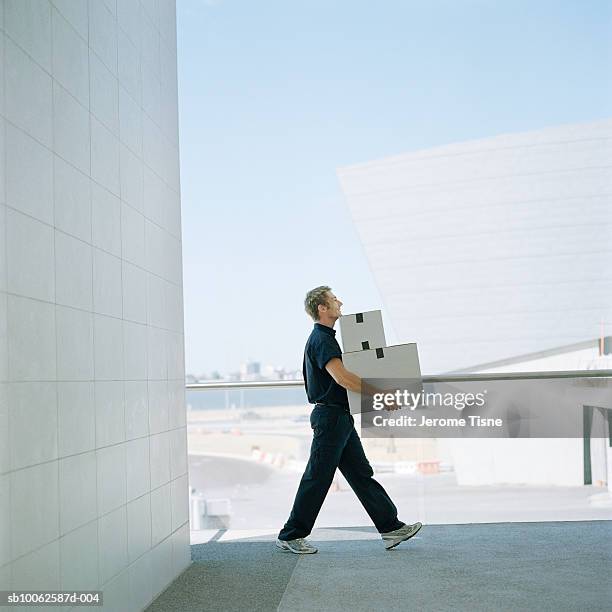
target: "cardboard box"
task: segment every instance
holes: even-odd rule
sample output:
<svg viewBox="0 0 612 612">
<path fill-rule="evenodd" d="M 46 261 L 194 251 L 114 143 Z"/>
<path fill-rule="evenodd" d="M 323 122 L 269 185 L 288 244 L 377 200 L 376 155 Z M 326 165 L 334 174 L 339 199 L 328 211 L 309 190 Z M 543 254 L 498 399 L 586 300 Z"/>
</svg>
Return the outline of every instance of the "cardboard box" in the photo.
<svg viewBox="0 0 612 612">
<path fill-rule="evenodd" d="M 412 392 L 422 391 L 422 382 L 417 347 L 416 343 L 410 343 L 353 352 L 343 354 L 343 363 L 346 369 L 356 374 L 361 378 L 370 379 L 389 379 L 388 389 L 382 380 L 376 385 L 383 390 L 395 390 L 398 379 L 412 382 L 408 386 Z M 348 396 L 351 414 L 361 413 L 361 394 L 349 391 Z"/>
<path fill-rule="evenodd" d="M 380 310 L 344 315 L 339 320 L 343 351 L 346 353 L 384 347 L 386 346 L 382 315 Z"/>
</svg>

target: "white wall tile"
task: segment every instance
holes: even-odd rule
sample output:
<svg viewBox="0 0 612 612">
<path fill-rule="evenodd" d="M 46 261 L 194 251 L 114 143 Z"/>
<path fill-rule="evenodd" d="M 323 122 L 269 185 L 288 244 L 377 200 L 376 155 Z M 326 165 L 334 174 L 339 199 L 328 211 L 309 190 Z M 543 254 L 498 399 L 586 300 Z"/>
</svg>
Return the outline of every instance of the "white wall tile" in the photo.
<svg viewBox="0 0 612 612">
<path fill-rule="evenodd" d="M 140 3 L 136 3 L 129 0 L 117 0 L 117 8 L 118 24 L 121 29 L 130 39 L 137 48 L 140 48 L 140 34 L 142 17 Z"/>
<path fill-rule="evenodd" d="M 124 506 L 100 518 L 98 523 L 99 553 L 99 569 L 100 583 L 104 584 L 124 569 L 127 565 L 127 520 L 126 507 Z M 123 607 L 118 610 L 125 609 L 125 603 L 127 599 L 122 600 Z M 123 594 L 127 597 L 129 593 L 125 592 Z"/>
<path fill-rule="evenodd" d="M 90 244 L 59 231 L 55 231 L 55 260 L 56 300 L 57 304 L 88 310 L 92 310 L 92 248 Z"/>
<path fill-rule="evenodd" d="M 54 255 L 54 245 L 53 228 L 39 221 L 14 210 L 8 209 L 6 218 L 7 234 L 7 258 L 8 290 L 13 293 L 46 301 L 55 301 Z"/>
<path fill-rule="evenodd" d="M 57 384 L 58 400 L 59 439 L 59 456 L 62 457 L 95 449 L 95 419 L 94 382 L 60 382 Z"/>
<path fill-rule="evenodd" d="M 58 462 L 52 461 L 16 471 L 10 473 L 11 499 L 11 547 L 13 559 L 21 556 L 59 537 Z"/>
<path fill-rule="evenodd" d="M 51 6 L 48 0 L 4 0 L 4 22 L 5 32 L 41 66 L 48 72 L 51 72 Z"/>
<path fill-rule="evenodd" d="M 147 272 L 131 264 L 124 261 L 122 262 L 123 302 L 123 313 L 124 319 L 142 323 L 146 323 L 147 319 L 146 284 L 146 278 Z"/>
<path fill-rule="evenodd" d="M 93 245 L 118 257 L 121 257 L 121 215 L 120 200 L 106 189 L 93 182 L 91 185 L 92 203 L 92 233 Z"/>
<path fill-rule="evenodd" d="M 169 381 L 168 387 L 169 391 L 169 427 L 173 429 L 179 427 L 184 427 L 186 424 L 186 413 L 185 388 L 184 379 L 179 380 Z"/>
<path fill-rule="evenodd" d="M 0 590 L 12 590 L 11 570 L 11 566 L 12 565 L 8 564 L 0 568 Z"/>
<path fill-rule="evenodd" d="M 189 519 L 189 489 L 188 474 L 184 475 L 171 481 L 172 518 L 172 531 L 174 531 L 186 523 Z"/>
<path fill-rule="evenodd" d="M 90 46 L 111 71 L 116 74 L 117 68 L 117 24 L 116 19 L 102 1 L 98 0 L 90 0 L 89 5 L 89 40 Z"/>
<path fill-rule="evenodd" d="M 96 450 L 97 460 L 98 516 L 103 515 L 126 503 L 126 445 L 124 443 Z"/>
<path fill-rule="evenodd" d="M 0 566 L 9 563 L 12 559 L 10 537 L 11 530 L 10 511 L 10 474 L 0 475 Z M 149 531 L 150 529 L 150 519 L 149 521 Z M 150 546 L 150 537 L 149 539 L 149 548 Z"/>
<path fill-rule="evenodd" d="M 131 563 L 139 557 L 146 553 L 151 548 L 151 518 L 150 495 L 148 493 L 128 503 L 127 508 L 128 534 L 128 558 Z"/>
<path fill-rule="evenodd" d="M 151 559 L 149 555 L 143 555 L 128 568 L 130 591 L 130 605 L 132 610 L 145 610 L 152 598 L 152 588 Z"/>
<path fill-rule="evenodd" d="M 14 381 L 55 380 L 56 376 L 56 345 L 55 322 L 55 306 L 35 300 L 8 295 L 8 346 L 10 358 L 9 363 L 9 379 Z"/>
<path fill-rule="evenodd" d="M 125 381 L 125 408 L 126 430 L 126 437 L 128 440 L 149 435 L 148 416 L 148 390 L 146 381 Z"/>
<path fill-rule="evenodd" d="M 87 40 L 82 37 L 57 9 L 54 9 L 52 18 L 53 22 L 53 77 L 83 105 L 87 108 L 89 107 L 89 69 Z"/>
<path fill-rule="evenodd" d="M 162 95 L 165 91 L 169 95 L 168 101 L 175 109 L 178 101 L 177 94 L 177 74 L 178 72 L 176 47 L 173 49 L 167 45 L 167 42 L 163 40 L 163 32 L 162 32 L 160 60 L 160 78 L 162 85 Z M 173 138 L 179 134 L 172 134 Z"/>
<path fill-rule="evenodd" d="M 123 380 L 123 339 L 122 320 L 100 315 L 94 315 L 94 358 L 95 380 Z"/>
<path fill-rule="evenodd" d="M 54 148 L 55 153 L 76 167 L 82 172 L 88 174 L 90 170 L 90 120 L 88 111 L 69 93 L 55 81 L 53 87 L 53 95 L 54 105 L 53 114 Z"/>
<path fill-rule="evenodd" d="M 119 127 L 120 141 L 138 155 L 142 155 L 142 112 L 138 104 L 132 97 L 123 87 L 119 87 Z"/>
<path fill-rule="evenodd" d="M 85 381 L 92 380 L 94 376 L 94 342 L 93 315 L 89 312 L 62 306 L 56 306 L 57 353 L 57 376 L 59 380 L 68 381 Z"/>
<path fill-rule="evenodd" d="M 95 385 L 96 429 L 96 447 L 100 448 L 125 441 L 125 421 L 123 381 L 97 381 Z"/>
<path fill-rule="evenodd" d="M 117 0 L 103 0 L 106 6 L 110 11 L 115 18 L 117 17 Z"/>
<path fill-rule="evenodd" d="M 88 22 L 88 0 L 52 0 L 55 6 L 63 16 L 81 36 L 86 42 L 88 39 L 88 31 L 89 27 Z"/>
<path fill-rule="evenodd" d="M 4 105 L 4 75 L 5 71 L 4 60 L 4 42 L 5 36 L 2 28 L 3 14 L 0 10 L 0 119 L 0 128 L 5 114 Z M 0 186 L 2 186 L 2 180 L 0 180 Z"/>
<path fill-rule="evenodd" d="M 148 493 L 150 489 L 150 465 L 149 442 L 148 437 L 143 437 L 131 441 L 126 444 L 127 450 L 127 500 L 130 501 Z"/>
<path fill-rule="evenodd" d="M 172 536 L 173 560 L 173 571 L 175 576 L 177 576 L 185 570 L 192 562 L 191 555 L 189 523 L 174 532 Z"/>
<path fill-rule="evenodd" d="M 164 136 L 173 146 L 178 147 L 178 112 L 177 85 L 175 80 L 172 86 L 162 81 L 161 94 L 161 122 L 160 126 Z"/>
<path fill-rule="evenodd" d="M 153 380 L 148 382 L 149 388 L 149 425 L 151 434 L 156 434 L 168 430 L 169 426 L 169 406 L 168 383 L 166 380 L 157 381 Z"/>
<path fill-rule="evenodd" d="M 146 380 L 147 376 L 147 330 L 145 325 L 141 324 L 124 321 L 124 375 L 127 380 Z"/>
<path fill-rule="evenodd" d="M 91 175 L 94 180 L 114 194 L 118 196 L 120 192 L 119 173 L 119 139 L 101 123 L 92 116 L 91 119 Z"/>
<path fill-rule="evenodd" d="M 162 178 L 169 172 L 164 160 L 164 144 L 159 126 L 154 123 L 152 119 L 145 114 L 143 117 L 143 161 Z"/>
<path fill-rule="evenodd" d="M 159 0 L 160 20 L 160 33 L 168 49 L 164 52 L 169 54 L 173 49 L 176 53 L 176 0 Z"/>
<path fill-rule="evenodd" d="M 93 260 L 93 290 L 94 312 L 120 318 L 122 317 L 122 270 L 121 259 L 94 247 Z"/>
<path fill-rule="evenodd" d="M 7 37 L 5 37 L 5 116 L 17 126 L 43 144 L 48 147 L 52 147 L 52 78 Z"/>
<path fill-rule="evenodd" d="M 23 212 L 49 224 L 53 224 L 53 158 L 51 152 L 20 130 L 6 123 L 6 150 L 11 153 L 6 156 L 6 203 Z"/>
<path fill-rule="evenodd" d="M 143 184 L 144 212 L 145 216 L 157 225 L 162 226 L 165 218 L 164 208 L 166 204 L 164 198 L 165 186 L 161 178 L 156 175 L 151 169 L 145 166 L 143 170 Z"/>
<path fill-rule="evenodd" d="M 8 355 L 8 308 L 7 295 L 3 290 L 0 293 L 0 381 L 7 381 L 9 378 Z"/>
<path fill-rule="evenodd" d="M 148 327 L 148 378 L 152 380 L 158 380 L 167 379 L 167 361 L 165 340 L 167 334 L 162 330 L 152 327 Z"/>
<path fill-rule="evenodd" d="M 112 73 L 98 57 L 95 53 L 90 52 L 90 88 L 91 104 L 90 109 L 93 115 L 115 135 L 119 134 L 118 82 L 116 75 Z"/>
<path fill-rule="evenodd" d="M 167 584 L 173 578 L 173 551 L 171 538 L 168 538 L 150 551 L 152 566 L 152 573 L 154 597 L 165 589 L 161 585 Z"/>
<path fill-rule="evenodd" d="M 169 433 L 170 439 L 171 467 L 171 478 L 173 479 L 186 474 L 188 470 L 187 459 L 187 439 L 186 428 L 174 429 Z"/>
<path fill-rule="evenodd" d="M 11 437 L 11 469 L 15 470 L 58 458 L 58 426 L 56 384 L 48 382 L 27 382 L 25 383 L 10 383 L 8 387 L 9 409 L 9 429 Z"/>
<path fill-rule="evenodd" d="M 168 281 L 165 285 L 166 313 L 166 320 L 168 328 L 175 332 L 182 334 L 183 332 L 183 318 L 182 295 L 182 287 Z M 175 377 L 169 374 L 169 378 L 173 378 Z"/>
<path fill-rule="evenodd" d="M 118 33 L 118 70 L 119 82 L 136 102 L 140 107 L 142 100 L 141 65 L 140 60 L 140 56 L 138 43 L 134 43 L 121 29 Z M 130 3 L 132 6 L 136 3 Z"/>
<path fill-rule="evenodd" d="M 143 164 L 141 160 L 125 146 L 121 144 L 120 149 L 121 198 L 133 208 L 140 212 L 144 212 L 143 179 L 144 175 Z"/>
<path fill-rule="evenodd" d="M 122 219 L 121 223 L 122 233 L 122 258 L 142 268 L 145 263 L 145 243 L 144 226 L 145 220 L 142 214 L 130 206 L 122 202 L 121 207 Z"/>
<path fill-rule="evenodd" d="M 171 491 L 170 482 L 156 489 L 151 491 L 151 523 L 152 545 L 154 546 L 170 535 L 171 531 Z"/>
<path fill-rule="evenodd" d="M 66 590 L 96 590 L 99 585 L 98 570 L 98 522 L 94 520 L 89 523 L 63 536 L 60 540 L 60 557 L 61 561 L 60 574 L 61 589 Z"/>
<path fill-rule="evenodd" d="M 0 246 L 0 271 L 0 291 L 6 291 L 7 287 L 6 253 L 6 216 L 7 210 L 5 204 L 0 204 Z M 1 159 L 0 163 L 2 163 Z"/>
<path fill-rule="evenodd" d="M 169 254 L 165 248 L 167 242 L 164 235 L 164 230 L 147 220 L 145 220 L 145 247 L 146 269 L 158 276 L 164 276 L 164 263 L 163 258 Z"/>
<path fill-rule="evenodd" d="M 184 356 L 183 335 L 180 333 L 170 332 L 172 331 L 166 333 L 166 345 L 168 365 L 168 379 L 178 379 L 184 377 Z"/>
<path fill-rule="evenodd" d="M 167 432 L 150 436 L 150 451 L 151 473 L 151 489 L 156 488 L 166 483 L 170 480 L 170 438 Z"/>
<path fill-rule="evenodd" d="M 35 590 L 59 590 L 59 541 L 54 541 L 15 561 L 12 568 L 12 587 L 16 590 L 26 590 L 30 591 Z M 34 610 L 39 606 L 30 606 L 29 610 Z"/>
<path fill-rule="evenodd" d="M 125 605 L 129 600 L 129 590 L 128 571 L 122 571 L 104 585 L 104 612 L 125 612 Z M 102 572 L 100 572 L 101 580 L 102 584 Z"/>
<path fill-rule="evenodd" d="M 159 29 L 160 25 L 159 4 L 159 0 L 142 0 L 141 5 L 142 3 L 143 21 L 150 22 L 151 26 L 156 29 Z"/>
<path fill-rule="evenodd" d="M 150 272 L 147 276 L 147 323 L 152 326 L 166 328 L 166 284 L 164 280 Z"/>
<path fill-rule="evenodd" d="M 161 84 L 158 76 L 149 63 L 143 60 L 141 67 L 142 91 L 142 105 L 144 110 L 156 125 L 161 125 Z"/>
<path fill-rule="evenodd" d="M 92 451 L 64 458 L 59 461 L 60 520 L 60 532 L 64 534 L 95 519 L 98 513 L 97 506 L 96 474 L 97 470 L 96 461 L 96 453 Z"/>
<path fill-rule="evenodd" d="M 180 206 L 178 203 L 179 197 L 178 193 L 174 192 L 171 187 L 164 183 L 163 196 L 162 216 L 160 225 L 168 232 L 170 236 L 176 239 L 180 242 L 181 237 L 180 232 L 176 232 L 177 222 L 176 207 L 179 206 L 179 214 L 180 212 Z"/>
<path fill-rule="evenodd" d="M 8 383 L 4 382 L 0 382 L 0 475 L 8 472 L 10 468 L 10 459 L 11 439 L 9 429 L 9 416 L 8 393 Z M 2 565 L 1 560 L 0 565 Z"/>
<path fill-rule="evenodd" d="M 78 170 L 58 156 L 54 156 L 54 193 L 55 227 L 86 242 L 91 243 L 91 207 L 90 180 L 88 176 Z"/>
</svg>

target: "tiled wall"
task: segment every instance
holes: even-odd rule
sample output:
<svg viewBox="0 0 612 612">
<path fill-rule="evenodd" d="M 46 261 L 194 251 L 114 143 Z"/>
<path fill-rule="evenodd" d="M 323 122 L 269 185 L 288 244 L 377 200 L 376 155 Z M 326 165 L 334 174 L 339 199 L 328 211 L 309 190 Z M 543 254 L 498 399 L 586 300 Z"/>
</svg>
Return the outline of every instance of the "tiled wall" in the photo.
<svg viewBox="0 0 612 612">
<path fill-rule="evenodd" d="M 189 564 L 188 495 L 184 384 L 182 279 L 177 97 L 175 0 L 0 0 L 0 589 L 103 589 L 107 610 L 141 610 Z"/>
<path fill-rule="evenodd" d="M 428 373 L 462 368 L 597 338 L 604 320 L 608 336 L 612 331 L 612 269 L 607 266 L 612 215 L 612 120 L 602 120 L 443 146 L 342 169 L 339 176 L 359 234 L 399 340 L 403 342 L 418 341 L 422 370 Z"/>
</svg>

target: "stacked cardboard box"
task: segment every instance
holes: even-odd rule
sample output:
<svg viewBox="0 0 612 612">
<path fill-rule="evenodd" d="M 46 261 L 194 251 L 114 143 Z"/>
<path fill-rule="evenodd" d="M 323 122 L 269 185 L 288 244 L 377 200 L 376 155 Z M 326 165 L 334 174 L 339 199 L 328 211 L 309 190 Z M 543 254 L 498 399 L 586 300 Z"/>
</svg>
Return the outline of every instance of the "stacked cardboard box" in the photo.
<svg viewBox="0 0 612 612">
<path fill-rule="evenodd" d="M 398 380 L 406 381 L 421 387 L 421 374 L 416 343 L 396 345 L 387 347 L 385 337 L 381 310 L 345 315 L 340 318 L 340 328 L 343 350 L 343 362 L 346 369 L 365 379 L 375 379 L 377 388 L 390 391 L 396 389 Z M 348 395 L 351 413 L 356 414 L 362 412 L 361 397 L 359 393 L 349 391 Z M 389 389 L 385 388 L 384 380 L 390 381 Z"/>
</svg>

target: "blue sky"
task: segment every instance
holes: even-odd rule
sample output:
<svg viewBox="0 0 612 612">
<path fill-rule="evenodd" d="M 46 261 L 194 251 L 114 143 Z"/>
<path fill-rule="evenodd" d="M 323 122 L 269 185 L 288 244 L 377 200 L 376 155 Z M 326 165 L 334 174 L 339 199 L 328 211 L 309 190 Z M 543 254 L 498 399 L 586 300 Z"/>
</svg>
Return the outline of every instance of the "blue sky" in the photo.
<svg viewBox="0 0 612 612">
<path fill-rule="evenodd" d="M 436 145 L 612 116 L 612 3 L 607 0 L 462 0 L 382 1 L 177 0 L 186 359 L 187 372 L 230 371 L 248 358 L 288 367 L 300 367 L 303 344 L 312 324 L 301 308 L 306 290 L 320 284 L 330 284 L 349 312 L 381 308 L 381 299 L 353 227 L 335 174 L 338 167 Z M 390 321 L 385 321 L 390 342 L 396 341 Z"/>
</svg>

